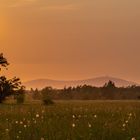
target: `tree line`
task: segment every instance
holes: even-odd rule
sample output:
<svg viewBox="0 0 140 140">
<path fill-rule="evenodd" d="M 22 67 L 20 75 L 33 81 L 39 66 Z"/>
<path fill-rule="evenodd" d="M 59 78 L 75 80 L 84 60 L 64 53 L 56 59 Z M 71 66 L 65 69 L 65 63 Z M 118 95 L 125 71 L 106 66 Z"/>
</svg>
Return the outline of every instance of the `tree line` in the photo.
<svg viewBox="0 0 140 140">
<path fill-rule="evenodd" d="M 31 89 L 30 92 L 32 95 L 33 99 L 38 100 L 42 99 L 42 97 L 48 97 L 49 99 L 58 100 L 131 100 L 140 99 L 140 86 L 136 86 L 134 85 L 126 87 L 116 87 L 114 82 L 112 81 L 108 81 L 106 84 L 101 87 L 96 87 L 89 85 L 84 85 L 73 87 L 65 87 L 62 89 L 55 89 L 51 87 L 47 87 L 42 89 L 43 90 L 34 89 L 36 90 Z"/>
</svg>

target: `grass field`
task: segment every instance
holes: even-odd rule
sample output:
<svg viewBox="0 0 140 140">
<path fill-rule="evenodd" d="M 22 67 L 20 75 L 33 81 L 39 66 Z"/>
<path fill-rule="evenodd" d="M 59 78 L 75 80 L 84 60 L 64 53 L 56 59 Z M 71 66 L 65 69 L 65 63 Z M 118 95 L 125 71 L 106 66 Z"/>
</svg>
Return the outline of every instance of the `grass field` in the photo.
<svg viewBox="0 0 140 140">
<path fill-rule="evenodd" d="M 44 106 L 38 103 L 36 104 L 26 104 L 22 105 L 6 104 L 0 105 L 0 140 L 136 140 L 140 140 L 140 102 L 136 101 L 70 101 L 59 101 L 61 102 L 56 102 L 56 104 L 52 106 Z"/>
</svg>

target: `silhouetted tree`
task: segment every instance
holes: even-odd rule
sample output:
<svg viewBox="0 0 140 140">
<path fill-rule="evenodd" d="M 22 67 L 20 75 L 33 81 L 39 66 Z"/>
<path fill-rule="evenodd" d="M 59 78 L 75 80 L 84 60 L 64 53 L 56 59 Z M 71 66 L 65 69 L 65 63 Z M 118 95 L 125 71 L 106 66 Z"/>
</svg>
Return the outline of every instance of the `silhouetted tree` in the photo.
<svg viewBox="0 0 140 140">
<path fill-rule="evenodd" d="M 0 103 L 2 103 L 6 98 L 7 97 L 11 95 L 17 94 L 18 92 L 19 91 L 20 91 L 22 87 L 21 84 L 20 79 L 15 77 L 11 79 L 7 79 L 5 76 L 1 76 L 0 79 Z"/>
<path fill-rule="evenodd" d="M 3 55 L 3 53 L 0 53 L 0 69 L 1 71 L 1 67 L 7 67 L 9 64 L 7 60 Z"/>
<path fill-rule="evenodd" d="M 23 90 L 23 87 L 21 83 L 19 78 L 15 77 L 11 79 L 7 79 L 5 76 L 1 76 L 0 79 L 0 103 L 2 103 L 8 96 L 22 93 L 19 91 Z M 7 60 L 3 55 L 1 52 L 0 57 L 0 69 L 1 71 L 1 67 L 7 67 L 9 64 Z"/>
<path fill-rule="evenodd" d="M 111 89 L 116 88 L 115 83 L 111 81 L 107 82 L 109 83 L 105 83 L 104 87 L 107 88 Z"/>
<path fill-rule="evenodd" d="M 106 82 L 102 89 L 102 96 L 106 98 L 107 99 L 114 99 L 114 95 L 116 87 L 114 82 L 110 81 L 107 83 Z"/>
<path fill-rule="evenodd" d="M 41 90 L 42 97 L 42 100 L 45 106 L 46 105 L 50 105 L 54 104 L 53 100 L 52 99 L 52 94 L 53 94 L 55 90 L 54 91 L 52 87 L 47 87 Z"/>
<path fill-rule="evenodd" d="M 35 90 L 31 89 L 32 98 L 35 100 L 40 100 L 41 99 L 41 95 L 39 90 L 36 88 Z"/>
</svg>

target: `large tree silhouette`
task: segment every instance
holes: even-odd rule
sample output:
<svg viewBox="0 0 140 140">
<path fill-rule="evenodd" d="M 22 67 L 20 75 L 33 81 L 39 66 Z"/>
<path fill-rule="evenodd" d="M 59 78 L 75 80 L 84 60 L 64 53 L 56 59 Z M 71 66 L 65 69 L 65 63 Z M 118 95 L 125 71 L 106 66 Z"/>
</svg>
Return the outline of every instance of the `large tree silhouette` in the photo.
<svg viewBox="0 0 140 140">
<path fill-rule="evenodd" d="M 19 78 L 13 77 L 15 78 L 9 79 L 8 79 L 4 76 L 0 76 L 0 103 L 1 103 L 9 96 L 13 95 L 17 95 L 22 92 L 20 91 L 23 90 L 24 90 L 24 88 L 21 83 Z M 9 64 L 7 60 L 3 55 L 1 52 L 0 57 L 0 71 L 2 67 L 7 67 Z"/>
</svg>

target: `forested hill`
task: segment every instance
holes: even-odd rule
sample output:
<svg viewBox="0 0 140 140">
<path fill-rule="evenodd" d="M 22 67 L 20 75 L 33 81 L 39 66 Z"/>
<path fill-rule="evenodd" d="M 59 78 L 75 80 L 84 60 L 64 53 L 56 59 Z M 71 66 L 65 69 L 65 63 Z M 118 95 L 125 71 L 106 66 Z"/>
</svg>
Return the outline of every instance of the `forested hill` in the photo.
<svg viewBox="0 0 140 140">
<path fill-rule="evenodd" d="M 110 80 L 114 82 L 117 87 L 125 87 L 133 85 L 139 85 L 139 84 L 134 82 L 125 80 L 123 79 L 113 77 L 103 76 L 105 77 L 100 77 L 88 79 L 83 80 L 67 81 L 56 80 L 44 79 L 38 79 L 26 82 L 23 84 L 28 88 L 26 89 L 35 88 L 41 89 L 47 86 L 50 86 L 54 88 L 64 88 L 66 85 L 66 87 L 70 86 L 74 87 L 72 86 L 82 85 L 86 85 L 84 84 L 98 87 L 105 85 L 103 84 L 106 83 Z"/>
</svg>

